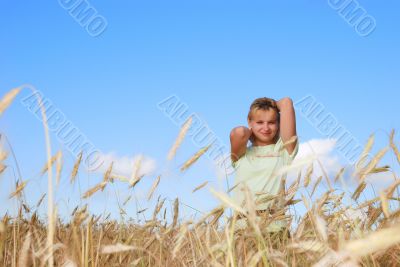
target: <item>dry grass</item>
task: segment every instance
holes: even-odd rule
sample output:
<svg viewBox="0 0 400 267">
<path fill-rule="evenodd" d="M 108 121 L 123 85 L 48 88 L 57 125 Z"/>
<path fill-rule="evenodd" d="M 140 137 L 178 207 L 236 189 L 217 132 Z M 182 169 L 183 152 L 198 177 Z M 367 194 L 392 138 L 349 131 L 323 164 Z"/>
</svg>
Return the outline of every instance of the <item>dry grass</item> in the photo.
<svg viewBox="0 0 400 267">
<path fill-rule="evenodd" d="M 89 214 L 87 206 L 76 207 L 66 222 L 57 217 L 56 206 L 48 212 L 52 215 L 50 221 L 38 216 L 38 209 L 46 195 L 44 194 L 36 204 L 22 196 L 28 181 L 18 181 L 14 192 L 9 193 L 19 204 L 18 216 L 3 215 L 0 222 L 0 266 L 43 266 L 54 262 L 54 266 L 400 266 L 400 216 L 398 187 L 400 182 L 394 174 L 394 183 L 371 199 L 359 202 L 360 196 L 369 185 L 366 178 L 373 173 L 391 171 L 388 166 L 378 167 L 380 160 L 389 150 L 399 159 L 393 131 L 390 137 L 389 146 L 379 151 L 370 162 L 365 162 L 365 155 L 360 159 L 365 167 L 359 169 L 353 176 L 360 180 L 359 186 L 352 192 L 346 193 L 330 189 L 322 193 L 322 177 L 313 177 L 313 169 L 309 161 L 305 161 L 306 173 L 302 175 L 277 196 L 265 196 L 261 201 L 275 201 L 279 199 L 283 204 L 271 214 L 258 215 L 255 209 L 253 196 L 245 189 L 246 202 L 244 206 L 238 206 L 226 193 L 210 190 L 223 203 L 195 222 L 179 220 L 180 199 L 174 200 L 172 223 L 165 218 L 165 200 L 159 197 L 151 219 L 144 224 L 111 220 L 108 216 L 96 216 Z M 62 152 L 48 158 L 42 173 L 56 169 L 56 181 L 62 174 Z M 102 190 L 113 180 L 111 165 L 104 175 L 103 181 L 83 194 L 81 198 L 88 198 Z M 290 227 L 285 232 L 271 233 L 266 230 L 269 225 L 286 219 Z M 142 177 L 137 173 L 141 163 L 139 160 L 130 178 L 119 179 L 126 182 L 126 187 L 134 187 Z M 193 165 L 207 150 L 207 145 L 181 166 L 183 171 Z M 169 158 L 173 158 L 187 130 L 186 125 L 169 154 Z M 5 170 L 8 153 L 0 146 L 0 174 Z M 15 96 L 17 91 L 12 91 L 1 103 L 0 116 Z M 293 215 L 293 205 L 303 205 L 306 211 L 300 218 Z M 82 158 L 81 154 L 72 171 L 71 181 L 75 181 Z M 344 168 L 328 179 L 335 182 L 341 180 L 344 172 Z M 151 198 L 160 181 L 158 175 L 147 195 Z M 238 216 L 249 223 L 241 230 L 236 229 Z M 365 147 L 364 154 L 369 152 L 373 144 L 373 136 Z M 205 187 L 206 182 L 196 187 L 193 192 Z M 227 209 L 233 210 L 233 216 L 228 216 Z M 348 215 L 356 212 L 362 215 L 357 217 Z M 128 203 L 132 195 L 123 202 L 123 207 Z M 315 181 L 311 189 L 310 182 Z M 49 232 L 49 221 L 52 228 Z M 50 188 L 47 196 L 52 193 Z M 314 194 L 319 189 L 320 194 Z"/>
</svg>

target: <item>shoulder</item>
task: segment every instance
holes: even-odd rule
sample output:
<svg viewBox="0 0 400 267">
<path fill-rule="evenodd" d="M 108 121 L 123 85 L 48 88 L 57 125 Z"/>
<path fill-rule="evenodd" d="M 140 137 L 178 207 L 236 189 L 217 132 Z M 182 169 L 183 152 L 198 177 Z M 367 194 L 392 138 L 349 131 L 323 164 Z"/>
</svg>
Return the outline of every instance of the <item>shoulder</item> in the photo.
<svg viewBox="0 0 400 267">
<path fill-rule="evenodd" d="M 246 157 L 251 148 L 250 147 L 246 147 L 246 151 L 245 154 L 243 154 L 240 158 L 235 161 L 232 161 L 232 158 L 231 160 L 231 164 L 235 170 L 236 169 L 241 165 L 241 163 Z"/>
<path fill-rule="evenodd" d="M 287 160 L 292 161 L 296 156 L 298 152 L 299 148 L 299 139 L 297 138 L 295 142 L 296 142 L 295 148 L 294 149 L 291 154 L 290 154 L 284 146 L 283 140 L 280 136 L 276 144 L 275 145 L 274 151 L 279 152 L 283 157 L 289 159 Z"/>
</svg>

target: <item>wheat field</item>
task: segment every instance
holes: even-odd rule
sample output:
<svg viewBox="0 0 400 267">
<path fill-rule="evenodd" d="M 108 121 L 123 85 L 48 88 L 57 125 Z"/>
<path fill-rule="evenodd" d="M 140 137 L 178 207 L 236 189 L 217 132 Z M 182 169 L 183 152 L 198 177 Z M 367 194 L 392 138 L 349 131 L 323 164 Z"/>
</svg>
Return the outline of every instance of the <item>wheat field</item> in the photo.
<svg viewBox="0 0 400 267">
<path fill-rule="evenodd" d="M 120 222 L 101 215 L 97 216 L 90 214 L 87 206 L 77 206 L 70 215 L 68 222 L 62 221 L 57 215 L 57 208 L 53 202 L 53 187 L 63 171 L 61 151 L 52 156 L 44 111 L 42 110 L 46 140 L 48 160 L 41 172 L 48 177 L 49 189 L 37 203 L 22 197 L 27 181 L 20 180 L 8 197 L 18 203 L 18 215 L 13 217 L 3 213 L 0 223 L 0 266 L 7 266 L 286 266 L 400 266 L 400 197 L 398 189 L 400 181 L 390 166 L 383 166 L 379 164 L 384 155 L 392 153 L 400 165 L 400 154 L 395 141 L 396 137 L 394 129 L 386 145 L 368 162 L 362 162 L 373 147 L 374 139 L 372 135 L 366 145 L 357 166 L 361 166 L 353 175 L 359 185 L 350 193 L 334 189 L 342 178 L 345 167 L 333 177 L 322 177 L 311 179 L 314 171 L 311 164 L 304 173 L 299 172 L 296 181 L 287 184 L 285 189 L 278 196 L 268 197 L 263 201 L 283 201 L 284 205 L 272 215 L 258 216 L 251 196 L 247 190 L 245 206 L 237 206 L 225 192 L 211 191 L 221 204 L 200 219 L 193 221 L 180 221 L 180 200 L 175 199 L 172 220 L 165 219 L 165 199 L 159 197 L 151 219 L 141 224 L 132 221 Z M 367 179 L 369 175 L 384 172 L 393 173 L 393 183 L 370 199 L 361 201 L 360 195 L 370 186 Z M 134 188 L 141 178 L 134 172 L 131 177 L 113 177 L 112 164 L 105 173 L 101 182 L 81 195 L 83 200 L 102 192 L 106 186 L 115 179 L 125 180 L 128 188 Z M 175 142 L 167 156 L 169 160 L 173 159 L 191 124 L 190 118 L 182 127 Z M 270 233 L 264 229 L 273 222 L 286 219 L 290 226 L 287 232 Z M 19 87 L 6 94 L 0 101 L 0 117 L 20 91 Z M 208 150 L 208 146 L 198 151 L 181 166 L 182 171 L 188 169 Z M 7 169 L 6 161 L 10 153 L 2 148 L 0 152 L 0 180 Z M 71 185 L 75 182 L 82 159 L 80 154 L 70 175 Z M 158 175 L 148 192 L 148 199 L 152 198 L 162 177 Z M 248 222 L 245 229 L 236 229 L 235 225 L 239 215 Z M 300 205 L 307 211 L 296 219 L 292 210 Z M 38 210 L 47 201 L 47 212 L 46 220 L 38 214 Z M 331 186 L 323 193 L 315 195 L 323 182 Z M 207 182 L 195 187 L 192 192 L 206 189 Z M 361 216 L 349 216 L 356 213 Z M 228 210 L 234 214 L 229 216 Z"/>
</svg>

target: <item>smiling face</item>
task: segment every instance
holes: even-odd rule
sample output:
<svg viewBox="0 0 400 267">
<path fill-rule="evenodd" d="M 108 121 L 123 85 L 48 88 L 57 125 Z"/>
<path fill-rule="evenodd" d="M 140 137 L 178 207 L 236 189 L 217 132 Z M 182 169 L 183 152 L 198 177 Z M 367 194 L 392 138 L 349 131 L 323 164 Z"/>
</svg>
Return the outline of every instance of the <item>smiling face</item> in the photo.
<svg viewBox="0 0 400 267">
<path fill-rule="evenodd" d="M 249 127 L 251 127 L 254 135 L 254 140 L 253 145 L 260 146 L 267 145 L 276 143 L 277 139 L 279 135 L 279 124 L 277 111 L 271 108 L 269 109 L 256 109 L 252 111 L 248 119 Z"/>
</svg>

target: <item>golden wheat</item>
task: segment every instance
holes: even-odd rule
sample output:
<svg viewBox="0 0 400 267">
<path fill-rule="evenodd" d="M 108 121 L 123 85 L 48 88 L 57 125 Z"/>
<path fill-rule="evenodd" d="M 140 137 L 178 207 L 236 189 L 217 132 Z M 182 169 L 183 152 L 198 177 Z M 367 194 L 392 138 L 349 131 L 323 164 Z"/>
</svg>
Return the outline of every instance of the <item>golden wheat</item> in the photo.
<svg viewBox="0 0 400 267">
<path fill-rule="evenodd" d="M 180 208 L 185 203 L 178 198 L 174 200 L 170 219 L 167 215 L 166 198 L 159 195 L 152 216 L 148 218 L 146 212 L 149 208 L 138 207 L 136 214 L 144 219 L 143 223 L 130 219 L 129 208 L 134 193 L 128 195 L 119 207 L 121 220 L 113 220 L 109 211 L 96 215 L 90 215 L 90 201 L 75 207 L 65 220 L 57 216 L 57 205 L 48 209 L 48 218 L 41 218 L 40 208 L 45 196 L 49 196 L 48 204 L 52 204 L 51 187 L 37 199 L 33 200 L 25 193 L 32 180 L 19 180 L 9 196 L 17 205 L 15 215 L 5 214 L 0 220 L 0 266 L 44 266 L 49 263 L 53 266 L 254 266 L 398 266 L 400 250 L 400 213 L 398 188 L 400 184 L 395 166 L 378 165 L 390 147 L 398 159 L 398 150 L 394 142 L 394 131 L 392 131 L 389 146 L 381 150 L 367 163 L 366 159 L 374 143 L 375 136 L 371 135 L 359 161 L 360 168 L 352 178 L 360 178 L 358 186 L 352 193 L 342 190 L 323 190 L 321 175 L 311 187 L 314 156 L 278 171 L 281 175 L 307 167 L 304 179 L 300 170 L 296 180 L 291 185 L 272 196 L 263 192 L 255 192 L 256 200 L 247 187 L 243 187 L 244 205 L 237 204 L 227 193 L 210 188 L 211 192 L 220 203 L 209 212 L 202 213 L 199 219 L 186 218 L 185 210 Z M 119 178 L 127 188 L 135 186 L 143 176 L 140 171 L 142 157 L 135 162 L 130 178 L 113 173 L 113 163 L 108 167 L 101 182 L 83 193 L 80 201 L 104 190 L 109 183 Z M 393 182 L 376 196 L 365 193 L 366 199 L 359 203 L 360 196 L 369 185 L 365 179 L 369 174 L 382 172 L 393 178 Z M 53 156 L 48 155 L 46 167 L 38 166 L 39 171 L 50 173 L 55 164 L 57 186 L 63 173 L 62 151 Z M 268 227 L 284 219 L 288 224 L 289 237 L 281 232 L 269 232 Z M 182 172 L 192 166 L 210 147 L 205 146 L 182 165 Z M 270 214 L 260 214 L 256 208 L 258 203 L 274 202 Z M 18 90 L 13 92 L 0 102 L 1 114 L 10 105 Z M 75 182 L 82 159 L 81 152 L 73 167 L 70 181 Z M 148 190 L 148 198 L 152 197 L 160 182 L 159 175 Z M 7 156 L 7 152 L 1 147 L 0 154 L 0 171 Z M 344 166 L 332 179 L 336 182 L 344 179 Z M 193 193 L 207 186 L 208 181 L 193 188 Z M 304 214 L 298 214 L 295 205 L 302 205 L 305 210 Z M 180 144 L 177 140 L 173 146 L 172 159 Z M 239 227 L 244 220 L 245 227 Z"/>
</svg>

